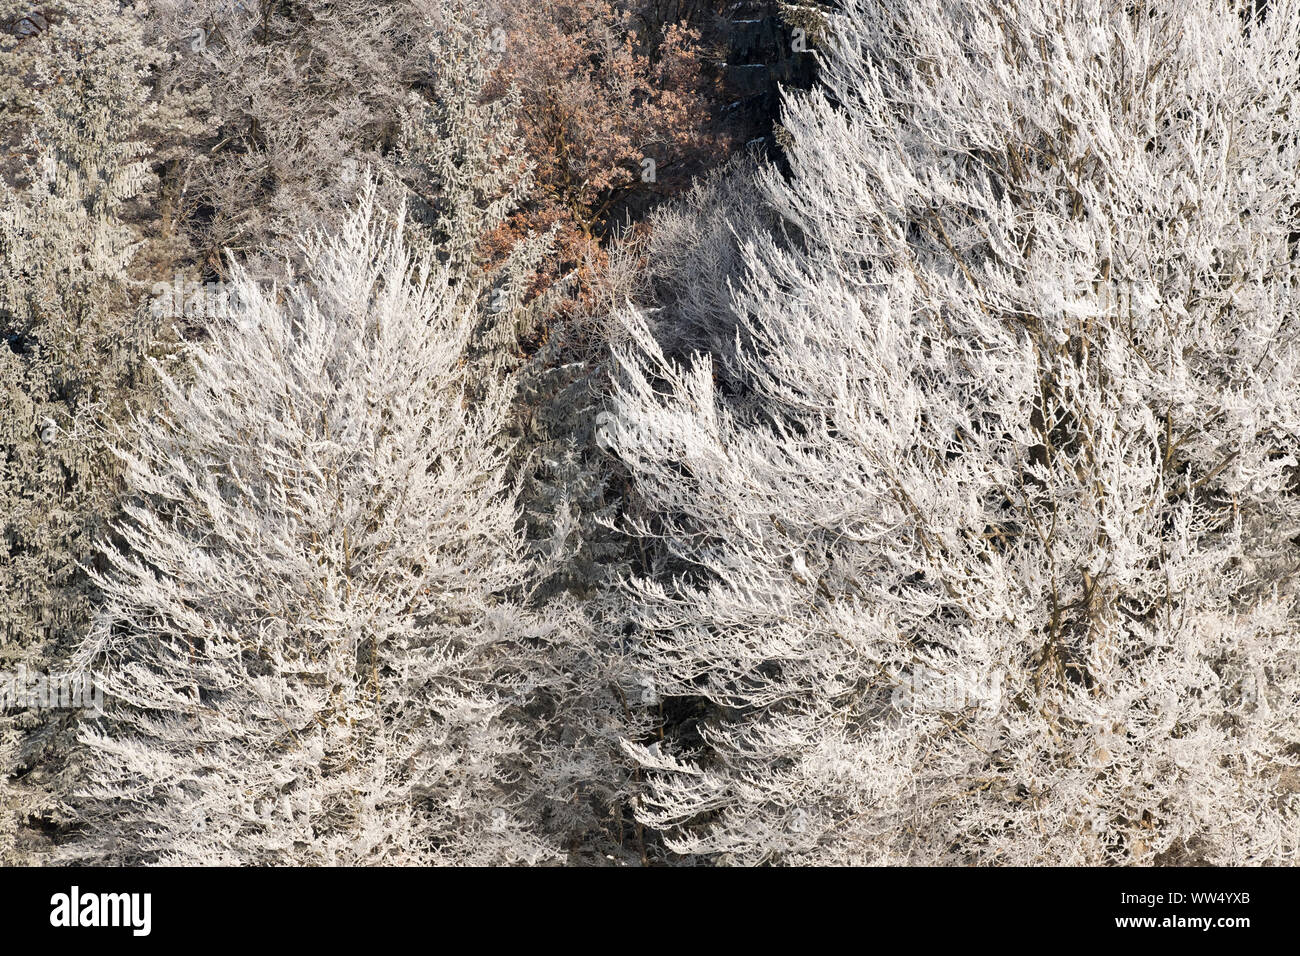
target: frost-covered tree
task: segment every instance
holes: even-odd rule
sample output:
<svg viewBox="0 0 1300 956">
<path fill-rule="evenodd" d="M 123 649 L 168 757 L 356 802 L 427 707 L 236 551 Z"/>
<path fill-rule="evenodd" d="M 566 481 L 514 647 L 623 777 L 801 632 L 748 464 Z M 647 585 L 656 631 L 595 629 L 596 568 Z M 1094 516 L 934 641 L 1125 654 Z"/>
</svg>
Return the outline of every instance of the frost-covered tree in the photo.
<svg viewBox="0 0 1300 956">
<path fill-rule="evenodd" d="M 663 566 L 626 586 L 643 677 L 685 712 L 663 742 L 628 744 L 650 777 L 639 815 L 679 852 L 730 862 L 1037 863 L 1295 863 L 1300 844 L 1300 661 L 1297 441 L 1300 424 L 1300 176 L 1300 4 L 1180 0 L 849 0 L 834 19 L 819 91 L 789 96 L 783 118 L 790 173 L 764 172 L 761 191 L 797 241 L 752 238 L 736 288 L 744 394 L 723 394 L 708 356 L 674 363 L 633 310 L 607 440 L 619 453 L 652 515 L 637 526 Z"/>
<path fill-rule="evenodd" d="M 554 275 L 553 229 L 543 233 L 520 232 L 520 217 L 533 198 L 534 167 L 519 131 L 521 102 L 517 89 L 495 89 L 492 79 L 502 60 L 489 4 L 462 3 L 432 42 L 429 83 L 402 112 L 402 136 L 395 156 L 397 171 L 415 194 L 437 256 L 446 261 L 466 290 L 477 290 L 480 309 L 470 352 L 475 380 L 490 383 L 508 374 L 520 383 L 509 417 L 510 474 L 519 487 L 522 524 L 537 584 L 529 600 L 545 617 L 565 619 L 564 638 L 550 641 L 538 656 L 535 692 L 527 708 L 531 730 L 529 778 L 537 820 L 574 860 L 628 861 L 644 854 L 644 842 L 624 809 L 632 790 L 632 763 L 620 752 L 619 739 L 640 724 L 625 687 L 626 653 L 597 624 L 604 587 L 625 556 L 628 544 L 608 526 L 617 507 L 609 469 L 592 440 L 601 400 L 597 367 L 603 358 L 602 324 L 585 311 L 558 310 L 568 293 L 568 277 Z M 636 271 L 611 269 L 603 275 L 601 290 L 625 287 Z"/>
<path fill-rule="evenodd" d="M 400 113 L 401 131 L 396 151 L 397 165 L 408 185 L 427 208 L 434 239 L 452 266 L 463 271 L 483 265 L 485 236 L 502 225 L 519 208 L 531 185 L 531 170 L 523 153 L 517 129 L 519 97 L 514 89 L 494 98 L 488 94 L 489 76 L 500 56 L 493 48 L 492 35 L 479 7 L 464 7 L 429 41 L 427 87 L 421 94 L 413 93 Z"/>
<path fill-rule="evenodd" d="M 187 103 L 191 127 L 167 136 L 165 191 L 174 207 L 173 216 L 203 270 L 215 275 L 224 272 L 227 250 L 252 267 L 275 268 L 299 231 L 334 221 L 362 183 L 366 166 L 380 167 L 395 135 L 398 109 L 418 75 L 417 66 L 427 55 L 427 39 L 446 0 L 303 0 L 287 3 L 258 0 L 153 0 L 149 19 L 151 40 L 171 54 L 154 79 L 159 90 Z"/>
<path fill-rule="evenodd" d="M 743 243 L 761 233 L 779 233 L 778 218 L 760 196 L 755 184 L 756 157 L 742 153 L 698 179 L 678 200 L 655 210 L 649 218 L 644 270 L 655 308 L 650 325 L 665 355 L 683 359 L 696 350 L 708 353 L 728 380 L 735 375 L 735 349 L 741 321 L 732 287 L 743 271 Z"/>
<path fill-rule="evenodd" d="M 96 14 L 88 10 L 35 39 L 47 44 L 25 147 L 28 158 L 17 186 L 0 182 L 0 325 L 5 347 L 0 349 L 0 377 L 7 405 L 0 426 L 0 480 L 8 492 L 1 513 L 7 546 L 0 569 L 0 618 L 10 640 L 17 640 L 31 614 L 64 609 L 57 593 L 91 552 L 85 525 L 108 507 L 98 478 L 109 457 L 95 429 L 98 413 L 121 402 L 137 374 L 146 330 L 135 320 L 136 304 L 128 268 L 140 242 L 126 219 L 126 205 L 149 181 L 144 144 L 132 138 L 146 112 L 146 91 L 138 74 L 145 57 L 139 21 L 117 11 Z M 52 613 L 66 623 L 75 613 Z"/>
<path fill-rule="evenodd" d="M 545 655 L 547 680 L 537 714 L 551 730 L 538 740 L 538 761 L 551 807 L 549 818 L 571 847 L 574 862 L 644 861 L 658 855 L 652 838 L 629 812 L 640 773 L 621 748 L 623 738 L 651 732 L 658 722 L 657 699 L 635 680 L 630 641 L 607 623 L 620 614 L 615 582 L 635 563 L 639 550 L 616 525 L 625 501 L 626 475 L 595 439 L 606 409 L 609 335 L 614 306 L 642 294 L 645 276 L 644 243 L 632 239 L 614 246 L 598 281 L 590 289 L 592 305 L 552 321 L 546 340 L 520 369 L 520 393 L 514 425 L 518 438 L 517 471 L 529 548 L 537 569 L 537 600 L 577 606 L 582 624 L 565 643 L 552 646 Z"/>
<path fill-rule="evenodd" d="M 476 332 L 476 357 L 483 359 L 487 376 L 518 365 L 524 345 L 536 338 L 557 304 L 566 283 L 549 283 L 545 294 L 537 294 L 541 272 L 553 247 L 554 231 L 521 234 L 506 225 L 519 214 L 533 187 L 533 169 L 518 131 L 520 102 L 517 90 L 493 91 L 491 77 L 500 60 L 489 21 L 479 3 L 455 4 L 430 41 L 426 89 L 410 95 L 399 114 L 400 133 L 393 159 L 398 173 L 415 197 L 439 257 L 448 261 L 459 281 L 480 289 L 483 317 Z"/>
<path fill-rule="evenodd" d="M 17 124 L 0 124 L 0 136 L 21 125 L 20 164 L 0 180 L 0 674 L 21 665 L 34 670 L 54 670 L 71 643 L 82 636 L 89 612 L 87 583 L 78 565 L 93 559 L 94 537 L 117 508 L 116 462 L 108 449 L 104 428 L 144 395 L 144 358 L 154 331 L 139 306 L 131 265 L 140 242 L 130 208 L 151 180 L 139 131 L 152 113 L 142 73 L 150 58 L 137 11 L 114 4 L 70 2 L 47 8 L 15 44 L 0 43 L 0 62 L 18 83 L 4 92 Z M 22 711 L 0 717 L 0 834 L 9 823 L 11 798 L 24 821 L 57 817 L 57 798 L 44 791 L 61 766 L 70 734 L 66 720 Z M 4 777 L 22 771 L 23 785 L 12 789 Z"/>
<path fill-rule="evenodd" d="M 521 810 L 532 795 L 522 787 L 524 728 L 518 717 L 531 689 L 529 658 L 564 626 L 564 616 L 529 617 L 514 598 L 528 574 L 499 437 L 508 408 L 509 383 L 471 386 L 465 355 L 476 309 L 444 265 L 408 250 L 403 215 L 386 219 L 370 183 L 344 228 L 303 241 L 304 283 L 268 290 L 237 269 L 233 315 L 192 348 L 188 378 L 161 373 L 163 400 L 158 415 L 140 419 L 124 455 L 132 503 L 101 576 L 102 605 L 77 660 L 103 675 L 107 718 L 83 726 L 85 784 L 77 800 L 84 836 L 73 852 L 79 859 L 124 862 L 289 864 L 534 862 L 550 854 Z"/>
</svg>

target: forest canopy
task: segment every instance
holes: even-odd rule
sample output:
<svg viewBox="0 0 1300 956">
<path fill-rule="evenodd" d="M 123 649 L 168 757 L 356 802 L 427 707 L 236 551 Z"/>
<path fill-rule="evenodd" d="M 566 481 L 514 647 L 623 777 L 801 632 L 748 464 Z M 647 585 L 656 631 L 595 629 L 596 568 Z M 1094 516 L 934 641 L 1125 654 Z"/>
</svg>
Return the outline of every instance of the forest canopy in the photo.
<svg viewBox="0 0 1300 956">
<path fill-rule="evenodd" d="M 0 21 L 0 863 L 147 865 L 1294 865 L 1300 852 L 1300 0 L 850 0 L 802 4 L 640 0 L 2 0 Z"/>
</svg>

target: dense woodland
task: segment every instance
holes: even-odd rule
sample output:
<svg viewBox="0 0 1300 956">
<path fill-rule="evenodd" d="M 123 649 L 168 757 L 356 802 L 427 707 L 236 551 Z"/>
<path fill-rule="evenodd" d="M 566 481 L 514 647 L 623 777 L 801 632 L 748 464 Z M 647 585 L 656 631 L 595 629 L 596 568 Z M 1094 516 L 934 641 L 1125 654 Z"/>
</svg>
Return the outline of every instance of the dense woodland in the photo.
<svg viewBox="0 0 1300 956">
<path fill-rule="evenodd" d="M 1300 851 L 1300 0 L 844 0 L 785 4 L 661 0 L 0 0 L 0 864 L 391 865 L 1294 864 Z M 93 707 L 31 694 L 36 681 L 96 688 Z"/>
</svg>

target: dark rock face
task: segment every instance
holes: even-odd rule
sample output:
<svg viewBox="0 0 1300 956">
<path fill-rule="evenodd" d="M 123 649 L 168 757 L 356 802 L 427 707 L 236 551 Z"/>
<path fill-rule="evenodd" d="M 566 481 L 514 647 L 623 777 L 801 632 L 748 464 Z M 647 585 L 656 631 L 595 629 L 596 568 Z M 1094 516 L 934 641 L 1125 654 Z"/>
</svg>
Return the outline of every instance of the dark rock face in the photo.
<svg viewBox="0 0 1300 956">
<path fill-rule="evenodd" d="M 780 87 L 808 89 L 815 79 L 815 38 L 820 6 L 814 3 L 793 9 L 782 3 L 752 0 L 738 3 L 728 12 L 727 51 L 724 79 L 726 92 L 733 100 L 728 109 L 743 111 L 754 127 L 763 131 L 759 139 L 771 145 L 773 124 L 779 120 Z"/>
<path fill-rule="evenodd" d="M 33 10 L 25 15 L 17 17 L 6 26 L 13 35 L 24 38 L 47 31 L 49 24 L 44 14 L 38 10 Z"/>
</svg>

